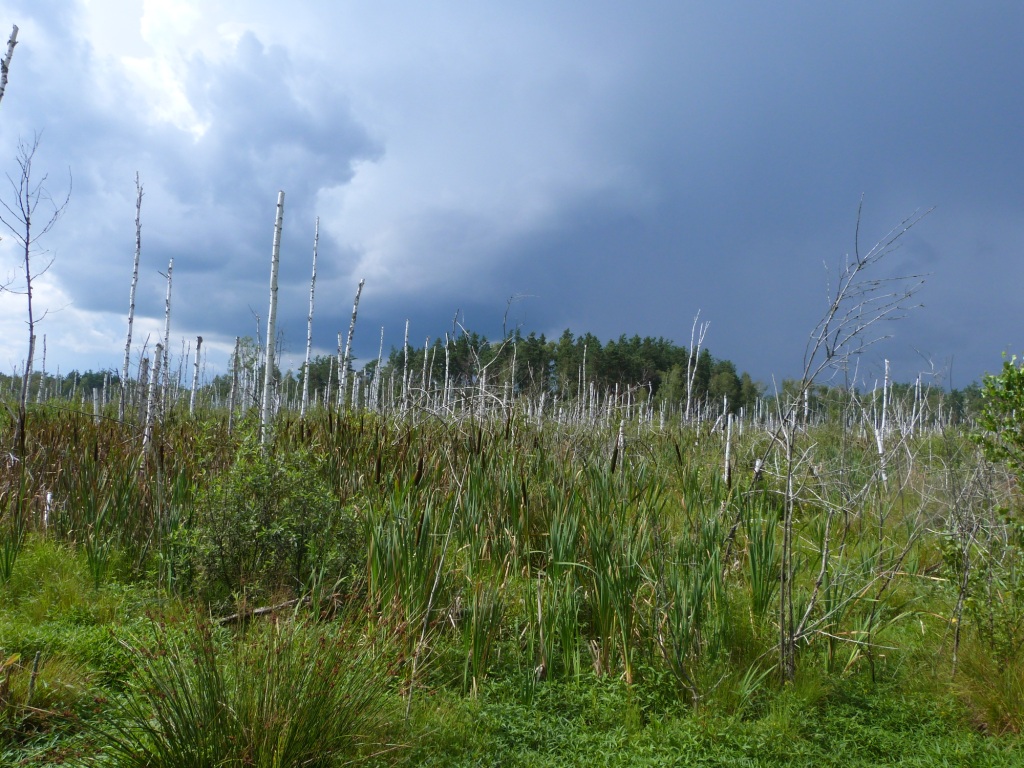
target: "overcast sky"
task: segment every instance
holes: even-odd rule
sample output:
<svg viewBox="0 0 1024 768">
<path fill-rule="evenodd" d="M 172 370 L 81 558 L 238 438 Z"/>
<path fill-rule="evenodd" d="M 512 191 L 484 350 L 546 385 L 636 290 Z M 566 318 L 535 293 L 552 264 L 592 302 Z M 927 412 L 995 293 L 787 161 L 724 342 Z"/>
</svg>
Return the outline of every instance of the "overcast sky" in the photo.
<svg viewBox="0 0 1024 768">
<path fill-rule="evenodd" d="M 503 316 L 526 332 L 660 335 L 688 345 L 694 314 L 709 322 L 708 348 L 765 382 L 799 374 L 808 333 L 826 308 L 830 276 L 853 249 L 859 202 L 863 195 L 862 250 L 917 211 L 935 209 L 908 232 L 874 277 L 927 273 L 917 310 L 883 330 L 893 336 L 862 356 L 859 375 L 870 381 L 887 357 L 903 381 L 925 372 L 960 387 L 999 367 L 1002 353 L 1024 351 L 1024 98 L 1024 6 L 1019 2 L 632 2 L 501 2 L 185 0 L 0 0 L 0 36 L 18 23 L 19 37 L 0 111 L 0 170 L 16 178 L 18 144 L 41 136 L 33 168 L 56 200 L 74 183 L 66 214 L 42 241 L 34 264 L 54 263 L 36 284 L 37 333 L 47 335 L 47 370 L 121 368 L 134 251 L 135 173 L 143 183 L 142 250 L 133 359 L 162 334 L 166 269 L 173 257 L 172 352 L 203 335 L 210 371 L 223 367 L 234 338 L 265 324 L 276 194 L 286 192 L 278 327 L 292 368 L 304 355 L 314 220 L 321 219 L 314 339 L 317 352 L 332 352 L 348 322 L 357 282 L 366 278 L 355 341 L 359 358 L 375 358 L 382 325 L 386 348 L 400 345 L 407 318 L 414 344 L 451 332 L 454 315 L 469 329 L 500 336 Z M 0 369 L 20 369 L 27 347 L 24 295 L 0 293 Z M 2 232 L 0 280 L 23 286 L 15 239 Z"/>
</svg>

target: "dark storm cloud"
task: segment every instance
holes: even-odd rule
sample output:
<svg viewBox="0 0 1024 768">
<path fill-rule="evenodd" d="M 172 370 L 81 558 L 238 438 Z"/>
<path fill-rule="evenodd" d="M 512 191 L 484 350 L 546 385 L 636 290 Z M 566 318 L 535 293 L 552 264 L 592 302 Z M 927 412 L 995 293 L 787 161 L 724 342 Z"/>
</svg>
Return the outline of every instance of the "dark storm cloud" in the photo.
<svg viewBox="0 0 1024 768">
<path fill-rule="evenodd" d="M 231 7 L 239 30 L 229 51 L 188 53 L 176 71 L 199 132 L 152 113 L 162 102 L 142 99 L 116 63 L 84 41 L 73 14 L 42 14 L 43 4 L 7 4 L 27 18 L 0 124 L 5 145 L 34 128 L 44 129 L 43 150 L 55 185 L 69 160 L 76 179 L 73 206 L 53 240 L 62 281 L 78 307 L 123 313 L 133 248 L 133 175 L 139 169 L 145 186 L 142 308 L 159 318 L 165 288 L 157 272 L 175 257 L 175 329 L 223 338 L 256 331 L 253 313 L 263 316 L 276 190 L 287 191 L 280 324 L 293 355 L 304 346 L 313 219 L 323 216 L 315 341 L 321 351 L 335 348 L 337 332 L 347 327 L 356 281 L 367 276 L 356 342 L 361 357 L 375 357 L 381 324 L 389 346 L 399 344 L 408 317 L 413 340 L 445 333 L 457 308 L 470 328 L 497 335 L 510 296 L 509 323 L 526 331 L 661 335 L 687 344 L 694 313 L 711 322 L 711 349 L 765 380 L 798 374 L 807 335 L 825 308 L 829 275 L 853 249 L 859 201 L 865 199 L 859 237 L 864 249 L 914 211 L 935 207 L 883 264 L 878 277 L 928 273 L 919 309 L 883 330 L 894 337 L 865 355 L 861 373 L 874 377 L 889 357 L 901 379 L 953 366 L 959 386 L 998 366 L 1000 351 L 1020 349 L 1024 307 L 1014 294 L 1021 281 L 1024 108 L 1015 94 L 1024 73 L 1024 10 L 1016 3 L 988 3 L 968 8 L 921 3 L 811 4 L 598 3 L 482 5 L 472 10 L 392 3 L 369 9 L 341 4 L 296 9 L 284 27 L 266 4 L 212 4 L 208 12 Z"/>
<path fill-rule="evenodd" d="M 375 156 L 380 150 L 351 116 L 346 100 L 322 76 L 299 76 L 284 49 L 265 46 L 249 32 L 241 36 L 231 56 L 215 62 L 196 55 L 187 62 L 186 93 L 204 130 L 198 137 L 150 118 L 120 72 L 99 62 L 89 47 L 72 39 L 69 25 L 49 25 L 47 50 L 62 50 L 65 59 L 60 78 L 39 63 L 40 50 L 27 44 L 17 50 L 15 86 L 9 92 L 20 127 L 35 118 L 42 123 L 41 166 L 53 168 L 54 158 L 73 158 L 74 194 L 68 217 L 50 237 L 61 275 L 77 308 L 121 313 L 125 311 L 134 245 L 134 172 L 139 169 L 145 192 L 142 214 L 144 244 L 138 303 L 140 313 L 162 316 L 165 284 L 158 273 L 166 271 L 169 259 L 176 260 L 172 318 L 178 331 L 253 334 L 252 305 L 264 318 L 276 190 L 287 190 L 284 250 L 295 257 L 283 260 L 281 291 L 288 298 L 307 289 L 317 190 L 345 183 L 351 176 L 353 159 Z M 89 88 L 104 77 L 120 102 L 116 111 Z M 329 276 L 333 270 L 329 243 L 320 268 Z M 52 173 L 50 187 L 61 185 L 60 173 Z M 62 105 L 60 112 L 42 109 L 46 103 Z M 296 280 L 306 286 L 294 291 Z"/>
<path fill-rule="evenodd" d="M 1014 5 L 992 5 L 961 11 L 902 6 L 837 10 L 830 7 L 747 8 L 745 13 L 676 11 L 630 25 L 645 38 L 624 41 L 633 76 L 590 106 L 590 140 L 631 173 L 639 196 L 616 195 L 617 189 L 566 196 L 538 229 L 517 234 L 480 257 L 480 269 L 452 279 L 461 286 L 480 284 L 498 316 L 506 296 L 520 292 L 540 297 L 529 304 L 534 323 L 549 331 L 568 325 L 609 337 L 638 331 L 687 341 L 691 318 L 699 307 L 712 323 L 711 345 L 762 377 L 797 373 L 808 333 L 825 308 L 828 276 L 853 251 L 858 201 L 863 193 L 862 249 L 918 209 L 937 208 L 907 235 L 902 248 L 880 265 L 879 277 L 930 273 L 917 310 L 905 321 L 880 329 L 894 338 L 865 356 L 864 371 L 879 369 L 884 356 L 893 357 L 901 376 L 911 377 L 924 368 L 948 369 L 950 357 L 975 375 L 998 364 L 998 352 L 1012 342 L 1023 314 L 1010 294 L 1019 281 L 1020 226 L 1022 159 L 1014 149 L 1022 124 L 1022 108 L 1010 93 L 1024 73 L 1024 57 L 1019 57 L 1022 11 Z M 437 317 L 451 312 L 448 296 Z"/>
</svg>

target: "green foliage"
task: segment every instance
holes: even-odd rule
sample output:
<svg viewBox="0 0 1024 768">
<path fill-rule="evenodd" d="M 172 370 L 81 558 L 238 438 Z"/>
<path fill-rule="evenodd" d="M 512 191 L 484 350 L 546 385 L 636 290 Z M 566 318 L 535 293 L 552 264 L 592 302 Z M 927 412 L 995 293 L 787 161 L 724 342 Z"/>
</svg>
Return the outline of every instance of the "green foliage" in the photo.
<svg viewBox="0 0 1024 768">
<path fill-rule="evenodd" d="M 771 460 L 751 478 L 769 436 L 749 417 L 733 424 L 733 483 L 721 475 L 725 439 L 720 420 L 688 424 L 626 415 L 621 446 L 617 434 L 625 403 L 585 424 L 514 405 L 463 419 L 318 409 L 305 419 L 282 411 L 266 450 L 241 433 L 227 434 L 223 413 L 165 420 L 148 452 L 140 452 L 131 427 L 57 408 L 32 412 L 23 508 L 26 533 L 8 582 L 0 590 L 0 647 L 12 661 L 11 688 L 21 707 L 35 654 L 41 652 L 39 680 L 68 681 L 67 700 L 82 720 L 11 726 L 13 746 L 0 745 L 0 763 L 42 764 L 42 740 L 116 764 L 108 739 L 205 738 L 173 723 L 173 708 L 207 707 L 202 721 L 233 734 L 231 719 L 248 705 L 214 713 L 212 699 L 258 695 L 233 687 L 241 669 L 255 682 L 302 678 L 298 660 L 269 675 L 270 652 L 290 655 L 259 617 L 245 636 L 168 619 L 162 628 L 141 617 L 152 611 L 193 614 L 311 595 L 294 610 L 307 617 L 293 655 L 313 664 L 334 635 L 360 654 L 371 636 L 381 657 L 374 682 L 394 686 L 410 708 L 409 729 L 391 724 L 385 740 L 412 748 L 376 756 L 376 764 L 667 765 L 680 763 L 776 765 L 1001 764 L 1005 741 L 978 737 L 971 723 L 984 724 L 990 733 L 1017 728 L 984 712 L 1016 714 L 1013 666 L 1022 649 L 1020 534 L 1009 484 L 953 426 L 947 438 L 933 431 L 909 433 L 888 458 L 889 485 L 877 482 L 878 450 L 849 404 L 857 393 L 823 389 L 812 392 L 806 446 L 796 477 L 794 602 L 797 619 L 812 604 L 797 656 L 796 683 L 779 687 L 772 647 L 778 643 L 781 493 L 786 478 Z M 961 671 L 953 681 L 946 661 L 959 578 L 969 574 Z M 954 512 L 963 518 L 971 572 L 958 551 L 940 560 Z M 517 341 L 517 371 L 531 342 L 543 361 L 541 339 Z M 685 357 L 668 363 L 685 398 Z M 17 493 L 18 472 L 0 464 L 0 480 Z M 115 720 L 122 725 L 86 735 L 83 723 Z M 730 367 L 705 356 L 711 381 Z M 281 681 L 292 698 L 317 694 Z M 927 657 L 928 676 L 906 662 Z M 627 359 L 632 340 L 613 345 Z M 133 665 L 149 667 L 134 685 Z"/>
<path fill-rule="evenodd" d="M 109 758 L 115 766 L 202 768 L 212 765 L 248 765 L 266 768 L 285 766 L 333 766 L 363 763 L 368 749 L 384 729 L 387 698 L 380 653 L 355 631 L 337 623 L 327 628 L 282 619 L 271 624 L 257 624 L 240 638 L 233 638 L 207 624 L 167 626 L 159 631 L 155 648 L 137 644 L 134 651 L 139 664 L 131 687 L 108 722 L 97 726 Z"/>
<path fill-rule="evenodd" d="M 976 435 L 990 461 L 1005 462 L 1018 472 L 1024 472 L 1024 364 L 1018 365 L 1016 355 L 1004 361 L 1001 374 L 985 376 L 982 389 L 982 407 L 978 422 L 981 431 Z"/>
<path fill-rule="evenodd" d="M 343 580 L 362 567 L 358 533 L 359 524 L 350 509 L 343 508 L 320 478 L 317 466 L 320 459 L 304 450 L 282 456 L 262 452 L 254 440 L 241 445 L 232 465 L 221 475 L 212 479 L 200 493 L 193 519 L 178 529 L 174 555 L 179 561 L 174 570 L 180 575 L 179 590 L 191 586 L 210 602 L 223 606 L 237 600 L 264 601 L 277 592 L 304 594 L 315 582 Z"/>
</svg>

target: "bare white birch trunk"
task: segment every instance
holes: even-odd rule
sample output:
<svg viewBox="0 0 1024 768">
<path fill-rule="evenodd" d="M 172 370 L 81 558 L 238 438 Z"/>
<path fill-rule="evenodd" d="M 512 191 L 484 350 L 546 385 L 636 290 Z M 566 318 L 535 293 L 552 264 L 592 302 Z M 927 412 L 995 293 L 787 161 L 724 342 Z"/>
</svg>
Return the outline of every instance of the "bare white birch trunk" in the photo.
<svg viewBox="0 0 1024 768">
<path fill-rule="evenodd" d="M 144 396 L 147 390 L 149 378 L 149 357 L 144 357 L 140 360 L 138 376 L 138 383 L 139 391 Z M 137 421 L 140 428 L 144 428 L 146 416 L 146 403 L 140 400 L 140 404 L 136 416 Z M 74 397 L 74 388 L 72 394 L 72 400 Z"/>
<path fill-rule="evenodd" d="M 228 407 L 228 433 L 231 434 L 233 427 L 233 422 L 239 381 L 239 362 L 241 341 L 240 337 L 236 337 L 235 346 L 231 364 L 232 376 Z"/>
<path fill-rule="evenodd" d="M 687 389 L 685 417 L 687 422 L 691 421 L 692 397 L 700 350 L 709 325 L 708 321 L 698 326 L 700 311 L 699 309 L 693 321 L 691 332 L 691 342 L 688 356 L 687 375 Z"/>
<path fill-rule="evenodd" d="M 159 398 L 159 391 L 161 387 L 161 381 L 160 377 L 162 360 L 164 351 L 162 345 L 158 343 L 155 348 L 152 372 L 150 378 L 143 438 L 143 449 L 145 450 L 151 441 Z"/>
<path fill-rule="evenodd" d="M 136 239 L 133 274 L 130 291 L 130 298 L 126 344 L 121 377 L 121 387 L 119 409 L 119 419 L 123 422 L 125 415 L 126 401 L 130 361 L 130 355 L 134 316 L 136 291 L 138 280 L 141 249 L 141 207 L 143 192 L 138 173 L 136 174 Z"/>
<path fill-rule="evenodd" d="M 732 477 L 731 476 L 731 444 L 733 415 L 727 413 L 726 434 L 725 454 L 724 461 L 724 477 L 727 488 L 731 486 Z"/>
<path fill-rule="evenodd" d="M 421 399 L 425 397 L 427 390 L 427 376 L 428 356 L 430 336 L 427 336 L 425 340 L 423 359 L 423 363 L 421 373 Z"/>
<path fill-rule="evenodd" d="M 315 231 L 313 249 L 312 272 L 310 291 L 309 308 L 307 323 L 307 337 L 301 406 L 300 407 L 300 418 L 304 418 L 306 414 L 309 394 L 309 369 L 311 357 L 312 333 L 312 325 L 314 309 L 314 297 L 316 277 L 316 267 L 318 243 L 319 217 L 317 217 L 315 223 Z"/>
<path fill-rule="evenodd" d="M 7 53 L 0 64 L 0 100 L 2 100 L 6 87 L 8 81 L 9 69 L 15 47 L 17 43 L 17 37 L 19 29 L 17 25 L 13 25 L 11 34 L 8 43 Z"/>
<path fill-rule="evenodd" d="M 407 400 L 409 371 L 408 370 L 409 330 L 409 320 L 407 319 L 405 325 L 405 330 L 403 350 L 403 355 L 402 396 L 402 409 L 404 413 Z"/>
<path fill-rule="evenodd" d="M 330 408 L 332 401 L 332 387 L 334 379 L 334 357 L 329 357 L 329 366 L 327 378 L 327 385 L 325 389 L 324 400 L 323 404 L 325 408 Z"/>
<path fill-rule="evenodd" d="M 163 400 L 167 401 L 170 378 L 169 377 L 169 344 L 170 322 L 173 258 L 170 258 L 169 263 L 168 270 L 166 274 L 166 280 L 167 284 L 165 302 L 165 322 L 163 348 L 163 357 L 159 364 L 163 366 Z"/>
<path fill-rule="evenodd" d="M 197 345 L 195 355 L 195 360 L 189 407 L 189 412 L 190 416 L 194 415 L 196 396 L 198 387 L 200 366 L 200 350 L 203 340 L 202 336 L 197 336 Z"/>
<path fill-rule="evenodd" d="M 268 318 L 263 394 L 260 426 L 261 442 L 265 445 L 270 442 L 269 425 L 272 407 L 272 393 L 274 358 L 274 344 L 276 332 L 276 319 L 278 284 L 278 275 L 281 235 L 283 223 L 284 191 L 279 191 L 276 209 L 276 217 L 273 240 L 270 285 L 270 302 Z"/>
<path fill-rule="evenodd" d="M 342 371 L 343 367 L 343 350 L 342 333 L 339 331 L 337 335 L 337 349 L 336 353 L 337 365 L 337 404 L 339 411 L 342 407 L 344 398 L 343 394 L 344 378 Z"/>
<path fill-rule="evenodd" d="M 380 332 L 379 348 L 377 361 L 374 373 L 374 393 L 375 409 L 379 412 L 381 409 L 379 386 L 382 385 L 381 368 L 383 348 L 384 338 L 384 327 L 382 326 Z"/>
<path fill-rule="evenodd" d="M 46 362 L 47 340 L 45 333 L 43 336 L 41 367 L 39 382 L 36 395 L 36 402 L 41 404 L 44 400 L 44 394 L 46 375 Z"/>
<path fill-rule="evenodd" d="M 884 362 L 884 372 L 881 413 L 879 420 L 875 429 L 876 445 L 879 458 L 880 473 L 883 485 L 887 484 L 886 458 L 885 455 L 885 442 L 887 426 L 888 397 L 890 385 L 890 364 L 888 358 Z"/>
<path fill-rule="evenodd" d="M 344 409 L 347 398 L 347 377 L 350 358 L 350 352 L 357 318 L 358 306 L 362 290 L 365 283 L 365 279 L 360 279 L 354 301 L 353 309 L 344 350 L 344 356 L 342 362 L 339 397 L 341 406 Z"/>
<path fill-rule="evenodd" d="M 450 340 L 446 331 L 445 338 L 445 366 L 444 379 L 442 393 L 442 407 L 446 412 L 449 404 L 450 388 L 449 382 L 450 368 Z"/>
</svg>

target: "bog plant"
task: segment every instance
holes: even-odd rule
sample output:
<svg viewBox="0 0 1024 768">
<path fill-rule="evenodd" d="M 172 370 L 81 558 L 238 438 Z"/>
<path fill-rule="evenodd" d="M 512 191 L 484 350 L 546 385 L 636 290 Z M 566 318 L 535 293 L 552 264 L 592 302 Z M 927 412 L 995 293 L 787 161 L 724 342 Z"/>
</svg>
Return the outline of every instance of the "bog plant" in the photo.
<svg viewBox="0 0 1024 768">
<path fill-rule="evenodd" d="M 212 765 L 244 765 L 268 768 L 283 766 L 328 766 L 357 764 L 372 756 L 387 727 L 389 701 L 381 658 L 383 646 L 371 644 L 355 627 L 340 622 L 321 627 L 285 617 L 266 623 L 257 623 L 237 637 L 204 622 L 160 627 L 155 648 L 139 644 L 133 649 L 138 665 L 131 687 L 108 722 L 98 725 L 98 733 L 114 766 L 144 768 L 199 768 Z"/>
<path fill-rule="evenodd" d="M 231 466 L 201 490 L 190 519 L 179 520 L 177 530 L 172 533 L 174 566 L 180 590 L 194 589 L 211 603 L 225 605 L 234 601 L 261 602 L 280 592 L 300 596 L 321 582 L 344 583 L 347 577 L 363 569 L 359 525 L 351 509 L 343 506 L 323 482 L 318 471 L 318 458 L 306 450 L 280 455 L 264 450 L 254 441 L 243 442 Z"/>
</svg>

